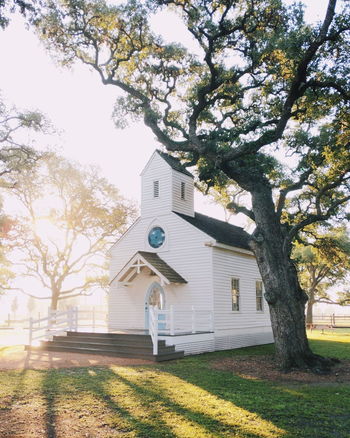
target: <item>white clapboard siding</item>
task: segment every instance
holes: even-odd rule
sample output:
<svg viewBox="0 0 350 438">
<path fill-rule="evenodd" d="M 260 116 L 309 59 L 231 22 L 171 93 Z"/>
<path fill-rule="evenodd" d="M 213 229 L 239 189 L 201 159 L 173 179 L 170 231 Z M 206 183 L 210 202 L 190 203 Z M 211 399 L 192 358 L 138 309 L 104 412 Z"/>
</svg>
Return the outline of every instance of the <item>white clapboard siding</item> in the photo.
<svg viewBox="0 0 350 438">
<path fill-rule="evenodd" d="M 167 345 L 175 345 L 175 351 L 184 351 L 184 355 L 190 355 L 199 354 L 212 351 L 215 351 L 215 341 L 213 333 L 206 333 L 204 334 L 199 334 L 179 336 L 160 336 L 159 339 L 164 339 Z"/>
<path fill-rule="evenodd" d="M 271 331 L 263 333 L 257 331 L 254 333 L 245 333 L 239 334 L 233 333 L 231 336 L 215 337 L 215 342 L 214 347 L 215 351 L 233 349 L 251 346 L 268 344 L 273 342 L 273 337 Z"/>
<path fill-rule="evenodd" d="M 214 276 L 214 298 L 215 330 L 240 329 L 244 328 L 248 329 L 254 327 L 261 329 L 261 327 L 270 327 L 270 320 L 268 306 L 264 299 L 262 312 L 256 310 L 256 294 L 255 285 L 256 281 L 261 279 L 256 261 L 253 256 L 246 255 L 223 249 L 213 248 L 213 254 Z M 232 311 L 231 286 L 231 277 L 239 278 L 240 282 L 240 311 Z"/>
<path fill-rule="evenodd" d="M 194 183 L 193 179 L 189 176 L 174 170 L 172 170 L 172 211 L 184 214 L 190 216 L 194 217 Z M 184 183 L 184 187 L 185 191 L 184 195 L 184 199 L 181 198 L 181 183 Z"/>
<path fill-rule="evenodd" d="M 188 282 L 187 284 L 170 284 L 164 286 L 166 309 L 171 305 L 178 306 L 190 310 L 192 306 L 204 309 L 213 309 L 212 249 L 204 244 L 208 236 L 194 227 L 174 213 L 170 214 L 153 218 L 141 219 L 128 234 L 126 238 L 116 243 L 111 251 L 111 279 L 113 279 L 137 251 L 157 252 L 159 256 Z M 130 286 L 123 286 L 112 281 L 109 297 L 109 314 L 110 328 L 144 328 L 144 306 L 146 293 L 150 285 L 158 278 L 154 276 L 139 275 Z M 150 228 L 159 224 L 166 232 L 166 243 L 160 248 L 156 250 L 148 245 L 147 235 Z"/>
</svg>

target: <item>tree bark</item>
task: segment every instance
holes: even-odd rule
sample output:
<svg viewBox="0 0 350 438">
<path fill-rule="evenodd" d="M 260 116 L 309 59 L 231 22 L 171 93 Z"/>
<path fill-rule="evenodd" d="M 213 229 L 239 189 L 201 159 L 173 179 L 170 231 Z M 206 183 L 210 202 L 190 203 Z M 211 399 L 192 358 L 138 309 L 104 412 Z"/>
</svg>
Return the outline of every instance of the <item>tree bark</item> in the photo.
<svg viewBox="0 0 350 438">
<path fill-rule="evenodd" d="M 54 290 L 52 290 L 51 304 L 50 306 L 51 310 L 52 310 L 56 311 L 58 307 L 59 292 Z"/>
<path fill-rule="evenodd" d="M 252 192 L 252 208 L 255 216 L 256 228 L 251 241 L 251 247 L 254 251 L 265 288 L 265 298 L 269 305 L 272 327 L 275 343 L 275 352 L 278 365 L 283 369 L 300 368 L 308 369 L 318 372 L 328 372 L 335 361 L 315 355 L 310 349 L 307 338 L 305 320 L 305 305 L 308 297 L 300 287 L 296 269 L 290 257 L 290 252 L 284 243 L 284 236 L 281 225 L 275 212 L 271 190 L 268 186 L 258 185 Z"/>
</svg>

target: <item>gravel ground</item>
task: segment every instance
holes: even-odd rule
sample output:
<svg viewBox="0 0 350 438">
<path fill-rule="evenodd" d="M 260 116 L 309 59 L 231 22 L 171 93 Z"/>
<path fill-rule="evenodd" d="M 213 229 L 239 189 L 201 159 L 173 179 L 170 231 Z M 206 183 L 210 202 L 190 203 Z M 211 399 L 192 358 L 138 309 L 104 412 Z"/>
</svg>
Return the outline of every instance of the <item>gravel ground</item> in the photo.
<svg viewBox="0 0 350 438">
<path fill-rule="evenodd" d="M 75 353 L 55 352 L 37 351 L 35 352 L 25 351 L 23 345 L 18 346 L 0 346 L 0 370 L 5 370 L 42 369 L 53 369 L 92 366 L 106 366 L 115 365 L 119 366 L 140 365 L 155 363 L 150 361 L 141 359 L 124 358 L 104 356 L 84 354 Z"/>
</svg>

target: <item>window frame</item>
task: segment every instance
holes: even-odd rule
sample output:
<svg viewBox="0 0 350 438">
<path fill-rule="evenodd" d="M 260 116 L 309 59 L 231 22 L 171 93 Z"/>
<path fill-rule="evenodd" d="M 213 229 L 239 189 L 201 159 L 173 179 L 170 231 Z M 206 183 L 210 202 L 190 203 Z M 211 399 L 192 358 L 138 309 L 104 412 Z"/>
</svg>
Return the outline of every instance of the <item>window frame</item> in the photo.
<svg viewBox="0 0 350 438">
<path fill-rule="evenodd" d="M 236 312 L 234 313 L 240 312 L 241 303 L 240 296 L 240 288 L 241 290 L 240 283 L 240 278 L 238 277 L 231 277 L 231 308 L 232 312 Z M 234 288 L 234 282 L 237 282 L 238 286 L 238 288 Z M 235 293 L 233 292 L 236 291 Z"/>
<path fill-rule="evenodd" d="M 264 312 L 264 296 L 263 298 L 264 290 L 264 286 L 262 280 L 256 280 L 255 282 L 255 286 L 256 306 L 256 311 L 260 313 L 263 312 Z M 262 286 L 258 288 L 258 284 Z M 259 291 L 259 295 L 258 293 Z"/>
</svg>

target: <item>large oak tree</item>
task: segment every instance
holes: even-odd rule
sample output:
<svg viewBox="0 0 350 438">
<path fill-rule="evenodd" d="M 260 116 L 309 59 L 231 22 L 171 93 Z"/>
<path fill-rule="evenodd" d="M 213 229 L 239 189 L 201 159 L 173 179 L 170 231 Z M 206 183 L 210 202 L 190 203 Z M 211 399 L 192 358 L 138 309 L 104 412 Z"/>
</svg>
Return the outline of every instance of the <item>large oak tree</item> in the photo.
<svg viewBox="0 0 350 438">
<path fill-rule="evenodd" d="M 119 121 L 128 115 L 142 118 L 158 140 L 168 151 L 176 154 L 188 165 L 197 165 L 199 179 L 209 185 L 224 184 L 227 179 L 233 180 L 251 196 L 251 208 L 232 202 L 231 207 L 255 221 L 256 229 L 250 236 L 250 245 L 255 254 L 265 287 L 265 297 L 269 305 L 278 363 L 285 368 L 304 367 L 320 370 L 329 368 L 331 362 L 312 353 L 306 337 L 304 311 L 307 296 L 300 286 L 291 254 L 292 244 L 306 225 L 346 215 L 344 207 L 349 199 L 350 140 L 349 38 L 350 22 L 348 1 L 337 6 L 337 0 L 328 0 L 323 21 L 312 25 L 305 23 L 302 5 L 276 0 L 155 0 L 108 4 L 101 0 L 51 0 L 37 25 L 39 33 L 49 49 L 66 65 L 79 60 L 95 70 L 104 84 L 119 88 L 125 94 L 118 100 L 115 112 Z M 193 47 L 187 48 L 178 43 L 167 43 L 151 30 L 151 17 L 163 9 L 170 10 L 181 18 L 184 30 L 193 38 Z M 281 157 L 287 160 L 284 170 L 277 160 Z"/>
</svg>

